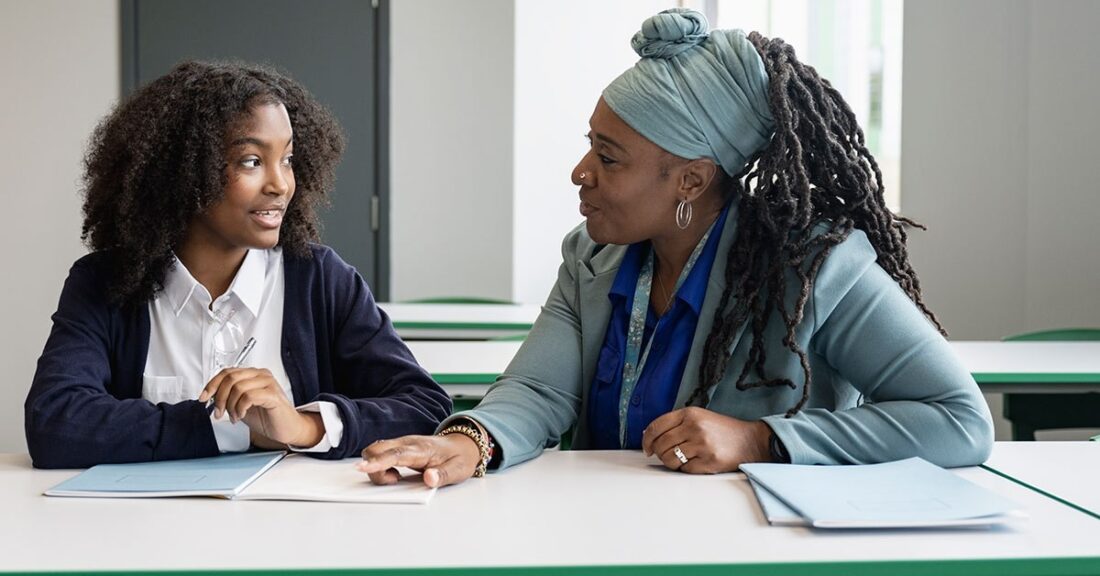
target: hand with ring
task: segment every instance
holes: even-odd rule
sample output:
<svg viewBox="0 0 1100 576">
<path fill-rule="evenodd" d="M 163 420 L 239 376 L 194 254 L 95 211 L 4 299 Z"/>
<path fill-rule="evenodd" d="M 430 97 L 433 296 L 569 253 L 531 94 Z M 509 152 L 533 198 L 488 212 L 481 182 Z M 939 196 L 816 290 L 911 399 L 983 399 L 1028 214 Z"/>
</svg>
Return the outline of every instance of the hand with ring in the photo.
<svg viewBox="0 0 1100 576">
<path fill-rule="evenodd" d="M 668 412 L 654 420 L 643 432 L 642 450 L 647 456 L 656 454 L 667 468 L 689 473 L 708 474 L 735 471 L 742 462 L 767 462 L 771 460 L 768 446 L 771 430 L 763 421 L 743 421 L 699 407 L 689 407 Z"/>
<path fill-rule="evenodd" d="M 673 452 L 677 459 L 683 464 L 687 464 L 688 460 L 686 456 L 682 451 L 679 445 L 674 447 Z"/>
</svg>

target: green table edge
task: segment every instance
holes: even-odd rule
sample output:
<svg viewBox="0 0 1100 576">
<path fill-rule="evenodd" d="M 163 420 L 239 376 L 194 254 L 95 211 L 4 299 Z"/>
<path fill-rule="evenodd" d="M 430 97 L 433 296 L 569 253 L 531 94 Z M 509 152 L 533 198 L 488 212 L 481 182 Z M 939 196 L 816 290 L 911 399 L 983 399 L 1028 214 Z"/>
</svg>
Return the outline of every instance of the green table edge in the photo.
<svg viewBox="0 0 1100 576">
<path fill-rule="evenodd" d="M 895 576 L 1013 576 L 1057 574 L 1070 576 L 1094 575 L 1100 572 L 1100 556 L 1095 557 L 992 559 L 807 562 L 679 565 L 548 566 L 530 567 L 444 567 L 397 569 L 392 568 L 366 569 L 202 570 L 62 571 L 49 574 L 115 575 L 124 576 L 156 575 L 257 576 L 267 575 L 290 576 L 302 575 L 347 576 L 362 574 L 381 576 L 463 575 L 488 574 L 495 576 L 528 575 L 547 576 L 554 574 L 615 576 L 624 575 L 664 576 L 668 574 L 709 576 L 726 575 L 749 576 L 774 576 L 792 574 L 815 576 L 867 576 L 887 573 Z M 29 576 L 43 573 L 13 572 Z"/>
<path fill-rule="evenodd" d="M 977 372 L 971 374 L 978 384 L 1011 383 L 1051 383 L 1074 384 L 1093 384 L 1100 383 L 1100 373 L 985 373 Z"/>
<path fill-rule="evenodd" d="M 492 330 L 496 331 L 513 330 L 529 331 L 532 327 L 532 323 L 484 323 L 480 322 L 468 323 L 436 322 L 408 321 L 392 321 L 394 328 L 399 330 L 404 329 L 412 330 L 416 329 L 429 330 Z"/>
<path fill-rule="evenodd" d="M 1005 383 L 1041 383 L 1046 382 L 1070 384 L 1095 384 L 1100 383 L 1100 374 L 1084 373 L 1071 373 L 1054 375 L 1038 373 L 1034 374 L 1024 373 L 975 373 L 971 374 L 979 384 Z M 433 378 L 440 384 L 486 384 L 494 382 L 500 374 L 484 373 L 446 373 L 442 374 L 432 374 Z"/>
<path fill-rule="evenodd" d="M 470 373 L 464 374 L 449 373 L 445 374 L 432 374 L 432 378 L 439 384 L 492 384 L 499 376 L 499 374 L 482 374 Z"/>
<path fill-rule="evenodd" d="M 1100 514 L 1055 495 L 1011 475 L 984 464 L 979 466 L 988 471 L 1055 501 L 1081 512 L 1100 521 Z"/>
</svg>

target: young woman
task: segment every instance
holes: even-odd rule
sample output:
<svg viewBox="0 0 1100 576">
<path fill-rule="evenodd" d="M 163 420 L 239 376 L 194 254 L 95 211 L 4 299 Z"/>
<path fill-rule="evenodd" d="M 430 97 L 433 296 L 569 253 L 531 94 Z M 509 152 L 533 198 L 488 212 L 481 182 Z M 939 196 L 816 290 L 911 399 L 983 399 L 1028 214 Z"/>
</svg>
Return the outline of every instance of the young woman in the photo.
<svg viewBox="0 0 1100 576">
<path fill-rule="evenodd" d="M 73 264 L 25 405 L 26 436 L 35 467 L 84 467 L 100 463 L 190 458 L 258 448 L 290 448 L 326 458 L 348 457 L 380 438 L 431 432 L 450 411 L 450 399 L 415 362 L 357 272 L 317 241 L 316 207 L 333 187 L 335 167 L 343 150 L 343 136 L 333 117 L 293 80 L 265 68 L 239 64 L 185 62 L 124 100 L 94 131 L 86 161 L 83 238 L 93 252 Z"/>
<path fill-rule="evenodd" d="M 642 60 L 606 87 L 590 120 L 591 148 L 572 172 L 586 223 L 565 238 L 558 281 L 522 349 L 479 406 L 444 422 L 437 436 L 415 436 L 379 442 L 367 448 L 360 468 L 378 483 L 396 482 L 395 465 L 423 469 L 428 485 L 446 485 L 533 458 L 572 429 L 574 449 L 642 449 L 673 469 L 695 474 L 733 471 L 743 462 L 772 461 L 812 464 L 868 463 L 918 456 L 947 467 L 982 463 L 992 447 L 992 420 L 976 384 L 951 351 L 932 313 L 925 306 L 905 248 L 907 221 L 884 206 L 881 175 L 852 113 L 839 94 L 780 40 L 734 30 L 709 31 L 701 13 L 673 8 L 647 20 L 631 42 Z"/>
</svg>

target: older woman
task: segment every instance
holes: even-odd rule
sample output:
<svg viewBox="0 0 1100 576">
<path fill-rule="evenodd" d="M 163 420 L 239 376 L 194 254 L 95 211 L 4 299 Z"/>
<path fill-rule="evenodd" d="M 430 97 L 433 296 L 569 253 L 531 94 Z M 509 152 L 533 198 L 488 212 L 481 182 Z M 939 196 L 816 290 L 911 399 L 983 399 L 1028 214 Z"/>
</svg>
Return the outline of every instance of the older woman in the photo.
<svg viewBox="0 0 1100 576">
<path fill-rule="evenodd" d="M 647 20 L 631 42 L 641 60 L 606 87 L 589 122 L 591 147 L 572 172 L 586 223 L 566 236 L 558 281 L 522 349 L 477 408 L 451 416 L 433 436 L 408 436 L 367 446 L 359 467 L 377 483 L 395 482 L 397 465 L 422 469 L 428 486 L 451 484 L 533 458 L 572 428 L 574 449 L 641 449 L 660 458 L 667 467 L 691 473 L 731 472 L 744 462 L 775 461 L 809 464 L 869 463 L 918 456 L 945 466 L 977 464 L 987 456 L 993 439 L 990 414 L 973 379 L 953 355 L 933 314 L 926 308 L 905 248 L 907 221 L 884 206 L 881 175 L 852 113 L 839 94 L 780 40 L 734 30 L 708 31 L 701 13 L 673 8 Z"/>
</svg>

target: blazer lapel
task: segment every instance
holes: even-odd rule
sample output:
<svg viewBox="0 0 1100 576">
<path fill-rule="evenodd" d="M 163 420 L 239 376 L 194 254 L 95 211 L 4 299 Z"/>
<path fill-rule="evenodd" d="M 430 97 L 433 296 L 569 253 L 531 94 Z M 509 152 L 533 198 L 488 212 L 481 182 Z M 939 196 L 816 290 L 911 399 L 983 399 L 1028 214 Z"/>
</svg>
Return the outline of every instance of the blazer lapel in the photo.
<svg viewBox="0 0 1100 576">
<path fill-rule="evenodd" d="M 737 205 L 730 207 L 709 278 L 707 290 L 696 329 L 673 409 L 684 407 L 698 384 L 701 362 L 706 341 L 711 331 L 722 294 L 726 286 L 725 278 L 728 252 L 736 237 L 737 225 Z M 747 325 L 745 322 L 737 329 L 727 354 L 735 350 Z M 731 296 L 729 308 L 736 304 L 736 296 Z"/>
<path fill-rule="evenodd" d="M 627 247 L 616 245 L 606 245 L 587 262 L 580 260 L 578 266 L 577 307 L 581 325 L 582 383 L 581 381 L 582 399 L 574 445 L 586 445 L 588 433 L 587 408 L 591 385 L 610 319 L 611 309 L 608 295 Z"/>
</svg>

